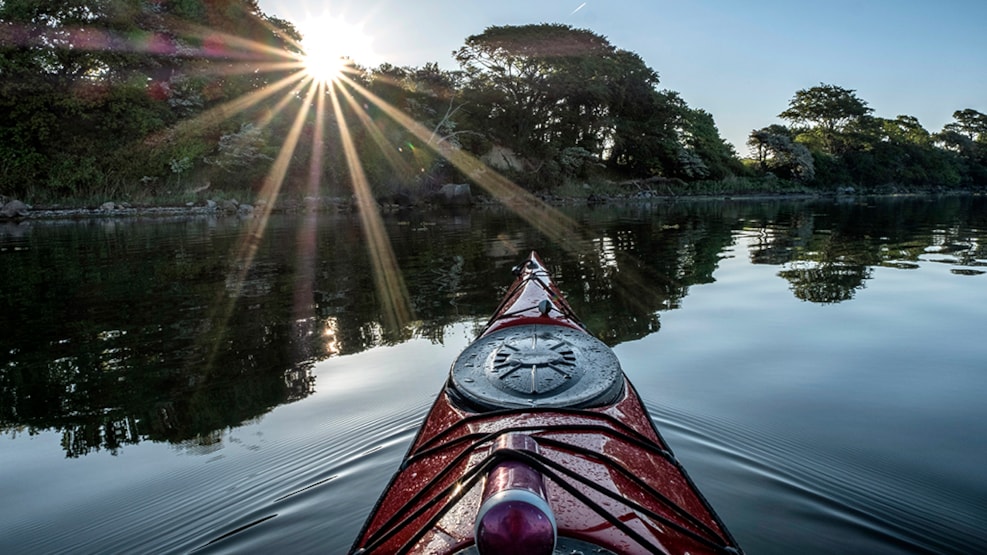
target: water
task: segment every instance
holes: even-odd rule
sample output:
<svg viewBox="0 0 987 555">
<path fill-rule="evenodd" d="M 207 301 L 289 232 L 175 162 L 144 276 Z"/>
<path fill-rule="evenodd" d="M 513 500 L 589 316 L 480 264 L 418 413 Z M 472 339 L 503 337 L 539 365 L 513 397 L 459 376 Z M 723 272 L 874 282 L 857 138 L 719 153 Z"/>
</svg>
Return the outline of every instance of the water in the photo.
<svg viewBox="0 0 987 555">
<path fill-rule="evenodd" d="M 983 479 L 987 427 L 987 280 L 987 202 L 980 197 L 855 201 L 719 201 L 565 210 L 582 232 L 561 246 L 505 210 L 477 210 L 462 214 L 387 215 L 384 220 L 413 314 L 407 321 L 394 323 L 355 215 L 277 216 L 270 221 L 252 259 L 243 248 L 252 220 L 206 218 L 2 224 L 0 232 L 0 553 L 209 552 L 345 552 L 409 444 L 454 359 L 482 325 L 510 281 L 509 268 L 530 248 L 542 253 L 577 313 L 614 349 L 679 458 L 748 553 L 987 553 L 987 480 Z"/>
</svg>

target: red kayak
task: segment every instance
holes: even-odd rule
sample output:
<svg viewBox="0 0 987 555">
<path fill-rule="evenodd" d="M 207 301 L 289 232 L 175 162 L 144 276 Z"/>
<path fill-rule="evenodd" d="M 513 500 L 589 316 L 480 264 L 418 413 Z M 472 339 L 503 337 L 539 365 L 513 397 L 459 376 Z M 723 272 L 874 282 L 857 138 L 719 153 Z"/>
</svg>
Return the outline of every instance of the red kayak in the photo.
<svg viewBox="0 0 987 555">
<path fill-rule="evenodd" d="M 436 400 L 399 469 L 377 503 L 355 543 L 351 553 L 366 554 L 612 554 L 657 553 L 670 554 L 743 553 L 666 445 L 611 349 L 583 328 L 535 252 L 514 270 L 518 277 L 480 336 L 462 352 L 451 368 L 449 380 Z"/>
</svg>

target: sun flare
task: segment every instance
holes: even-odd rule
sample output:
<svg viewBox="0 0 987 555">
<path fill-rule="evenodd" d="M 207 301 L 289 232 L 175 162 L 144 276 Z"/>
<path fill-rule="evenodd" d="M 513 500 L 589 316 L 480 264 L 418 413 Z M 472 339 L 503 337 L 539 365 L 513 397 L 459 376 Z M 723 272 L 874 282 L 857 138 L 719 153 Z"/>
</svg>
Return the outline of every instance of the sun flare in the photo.
<svg viewBox="0 0 987 555">
<path fill-rule="evenodd" d="M 325 14 L 311 19 L 301 26 L 303 37 L 302 46 L 305 53 L 303 61 L 306 71 L 310 77 L 317 81 L 328 82 L 336 80 L 350 63 L 373 63 L 375 56 L 372 45 L 372 38 L 365 34 L 361 26 L 349 23 L 340 18 Z"/>
</svg>

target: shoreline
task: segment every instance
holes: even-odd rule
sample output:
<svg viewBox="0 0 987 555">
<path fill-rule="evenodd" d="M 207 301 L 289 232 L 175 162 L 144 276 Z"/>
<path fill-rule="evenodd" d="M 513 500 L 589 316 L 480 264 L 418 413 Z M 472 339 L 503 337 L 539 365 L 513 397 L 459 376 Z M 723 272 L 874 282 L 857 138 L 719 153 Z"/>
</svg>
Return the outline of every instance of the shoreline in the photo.
<svg viewBox="0 0 987 555">
<path fill-rule="evenodd" d="M 256 204 L 240 203 L 234 200 L 215 201 L 210 200 L 186 205 L 161 204 L 135 205 L 127 203 L 105 203 L 98 207 L 62 207 L 58 205 L 34 206 L 25 205 L 25 209 L 13 216 L 0 215 L 0 223 L 18 223 L 28 221 L 122 219 L 165 219 L 177 217 L 210 216 L 251 218 L 266 205 L 262 200 Z M 920 191 L 876 193 L 864 192 L 797 192 L 787 193 L 769 192 L 661 194 L 654 192 L 648 194 L 610 195 L 603 197 L 562 197 L 552 194 L 539 196 L 540 200 L 551 206 L 560 207 L 585 205 L 596 206 L 699 201 L 745 201 L 802 200 L 888 198 L 909 198 L 978 195 L 985 193 L 968 190 L 929 190 Z M 278 203 L 270 209 L 270 213 L 286 214 L 316 212 L 330 212 L 345 213 L 357 210 L 355 204 L 350 198 L 332 197 L 309 198 L 303 199 L 289 199 Z M 440 203 L 394 204 L 377 202 L 381 212 L 385 214 L 410 210 L 481 209 L 499 206 L 508 206 L 509 202 L 499 202 L 483 196 L 473 198 L 469 204 L 445 205 Z"/>
</svg>

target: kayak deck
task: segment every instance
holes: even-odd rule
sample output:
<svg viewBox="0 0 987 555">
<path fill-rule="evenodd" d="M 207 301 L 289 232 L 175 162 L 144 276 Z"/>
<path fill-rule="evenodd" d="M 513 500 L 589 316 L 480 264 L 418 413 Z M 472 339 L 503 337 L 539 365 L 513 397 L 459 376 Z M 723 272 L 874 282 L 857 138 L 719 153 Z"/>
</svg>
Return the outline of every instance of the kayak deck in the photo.
<svg viewBox="0 0 987 555">
<path fill-rule="evenodd" d="M 471 523 L 479 506 L 480 486 L 485 472 L 501 458 L 509 457 L 524 461 L 542 472 L 558 525 L 559 536 L 576 539 L 620 553 L 726 553 L 731 542 L 705 502 L 693 493 L 693 485 L 651 425 L 639 425 L 650 420 L 632 391 L 628 390 L 617 403 L 600 410 L 552 408 L 508 409 L 477 415 L 456 410 L 450 402 L 438 402 L 389 490 L 419 493 L 408 499 L 385 499 L 369 523 L 366 546 L 384 553 L 455 553 L 473 544 Z M 491 445 L 498 435 L 524 432 L 537 440 L 540 453 L 492 451 Z M 411 537 L 402 537 L 401 531 L 411 529 L 420 531 Z"/>
<path fill-rule="evenodd" d="M 372 512 L 354 546 L 354 553 L 427 553 L 456 554 L 516 552 L 510 548 L 498 550 L 477 539 L 488 532 L 480 525 L 491 497 L 488 487 L 510 475 L 515 482 L 507 497 L 521 489 L 536 491 L 533 522 L 513 522 L 514 530 L 532 530 L 550 520 L 553 528 L 547 552 L 564 553 L 741 553 L 739 547 L 668 448 L 610 348 L 585 331 L 534 252 L 516 271 L 518 277 L 478 339 L 464 350 L 453 364 L 448 382 L 438 396 L 399 469 Z M 524 485 L 535 475 L 539 486 Z"/>
</svg>

